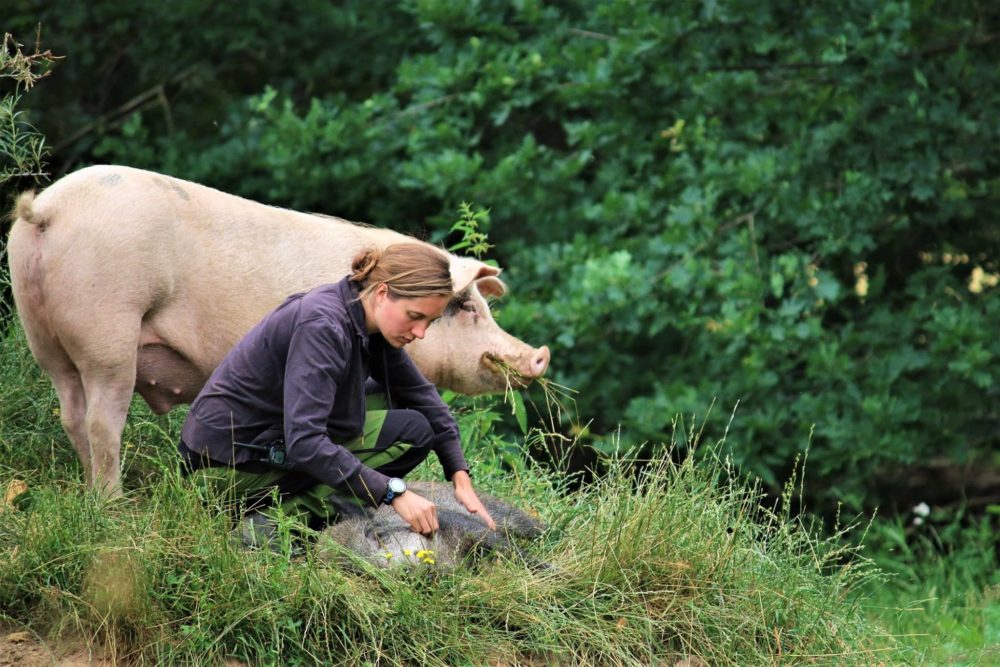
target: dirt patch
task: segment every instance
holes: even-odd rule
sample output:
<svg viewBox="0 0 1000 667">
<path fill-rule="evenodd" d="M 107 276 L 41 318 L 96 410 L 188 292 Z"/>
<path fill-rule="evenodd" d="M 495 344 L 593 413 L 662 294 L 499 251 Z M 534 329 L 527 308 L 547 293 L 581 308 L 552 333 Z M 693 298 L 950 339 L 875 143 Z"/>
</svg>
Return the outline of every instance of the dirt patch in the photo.
<svg viewBox="0 0 1000 667">
<path fill-rule="evenodd" d="M 97 646 L 89 646 L 84 639 L 47 641 L 31 631 L 13 629 L 8 626 L 0 626 L 0 667 L 118 667 L 132 663 L 115 661 L 112 653 Z M 249 667 L 247 663 L 231 658 L 219 663 L 221 667 Z"/>
<path fill-rule="evenodd" d="M 114 667 L 114 663 L 102 655 L 98 649 L 89 649 L 83 641 L 72 642 L 68 641 L 48 642 L 29 631 L 0 628 L 0 667 Z"/>
</svg>

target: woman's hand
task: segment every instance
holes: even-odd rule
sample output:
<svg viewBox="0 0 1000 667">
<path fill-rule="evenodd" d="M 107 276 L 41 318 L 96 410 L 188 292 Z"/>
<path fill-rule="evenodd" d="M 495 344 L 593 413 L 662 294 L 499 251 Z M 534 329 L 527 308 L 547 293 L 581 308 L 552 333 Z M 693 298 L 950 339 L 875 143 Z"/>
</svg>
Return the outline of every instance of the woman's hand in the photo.
<svg viewBox="0 0 1000 667">
<path fill-rule="evenodd" d="M 425 535 L 429 535 L 438 530 L 439 526 L 436 514 L 436 506 L 431 502 L 409 490 L 392 499 L 391 506 L 410 526 L 413 531 Z"/>
<path fill-rule="evenodd" d="M 496 530 L 496 524 L 475 492 L 472 486 L 471 479 L 466 471 L 459 471 L 453 474 L 452 479 L 455 489 L 455 498 L 471 513 L 477 515 L 482 518 L 491 530 Z"/>
</svg>

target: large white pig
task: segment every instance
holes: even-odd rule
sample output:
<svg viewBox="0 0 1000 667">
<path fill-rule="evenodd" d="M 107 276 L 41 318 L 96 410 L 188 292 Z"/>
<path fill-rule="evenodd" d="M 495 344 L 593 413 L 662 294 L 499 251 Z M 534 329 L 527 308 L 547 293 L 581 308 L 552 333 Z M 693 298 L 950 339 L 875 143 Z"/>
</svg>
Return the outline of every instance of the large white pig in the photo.
<svg viewBox="0 0 1000 667">
<path fill-rule="evenodd" d="M 84 168 L 57 181 L 39 195 L 22 194 L 7 245 L 14 300 L 33 355 L 52 380 L 60 400 L 62 424 L 82 460 L 87 482 L 113 493 L 119 491 L 121 435 L 132 393 L 137 390 L 156 413 L 191 401 L 230 348 L 260 319 L 288 295 L 343 278 L 359 249 L 415 240 L 392 231 L 263 205 L 197 184 L 150 172 L 113 165 Z M 452 256 L 452 277 L 459 295 L 423 340 L 406 347 L 423 373 L 440 387 L 471 394 L 501 391 L 507 386 L 504 367 L 511 367 L 524 383 L 545 373 L 550 357 L 548 347 L 534 349 L 503 331 L 494 321 L 483 296 L 500 296 L 506 291 L 496 269 L 473 259 Z"/>
</svg>

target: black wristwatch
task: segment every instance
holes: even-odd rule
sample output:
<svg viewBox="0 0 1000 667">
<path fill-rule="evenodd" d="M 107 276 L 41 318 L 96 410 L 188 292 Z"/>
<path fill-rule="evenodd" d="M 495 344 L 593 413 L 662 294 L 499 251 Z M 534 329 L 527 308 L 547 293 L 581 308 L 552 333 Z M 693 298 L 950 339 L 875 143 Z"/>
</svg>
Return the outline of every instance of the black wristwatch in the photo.
<svg viewBox="0 0 1000 667">
<path fill-rule="evenodd" d="M 404 493 L 407 489 L 405 482 L 399 478 L 390 478 L 388 482 L 386 492 L 382 499 L 382 504 L 390 504 L 394 498 Z"/>
</svg>

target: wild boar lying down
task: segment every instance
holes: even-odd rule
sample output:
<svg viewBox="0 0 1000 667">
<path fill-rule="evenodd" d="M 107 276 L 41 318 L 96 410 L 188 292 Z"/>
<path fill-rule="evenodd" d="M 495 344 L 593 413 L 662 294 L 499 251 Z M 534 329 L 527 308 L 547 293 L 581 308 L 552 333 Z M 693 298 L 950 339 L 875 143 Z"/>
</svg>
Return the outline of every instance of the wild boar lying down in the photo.
<svg viewBox="0 0 1000 667">
<path fill-rule="evenodd" d="M 386 568 L 406 564 L 432 564 L 437 567 L 451 568 L 468 557 L 493 552 L 507 553 L 518 550 L 514 539 L 531 539 L 540 536 L 544 528 L 543 524 L 523 511 L 497 498 L 483 494 L 479 496 L 496 523 L 498 529 L 491 531 L 481 519 L 471 514 L 455 499 L 452 486 L 447 483 L 416 481 L 408 484 L 409 489 L 436 504 L 440 529 L 430 538 L 411 531 L 409 526 L 389 505 L 373 510 L 365 510 L 362 515 L 347 519 L 327 528 L 321 539 L 329 539 L 354 552 L 373 564 Z M 323 549 L 321 543 L 319 551 L 327 560 L 336 560 L 339 549 Z"/>
</svg>

